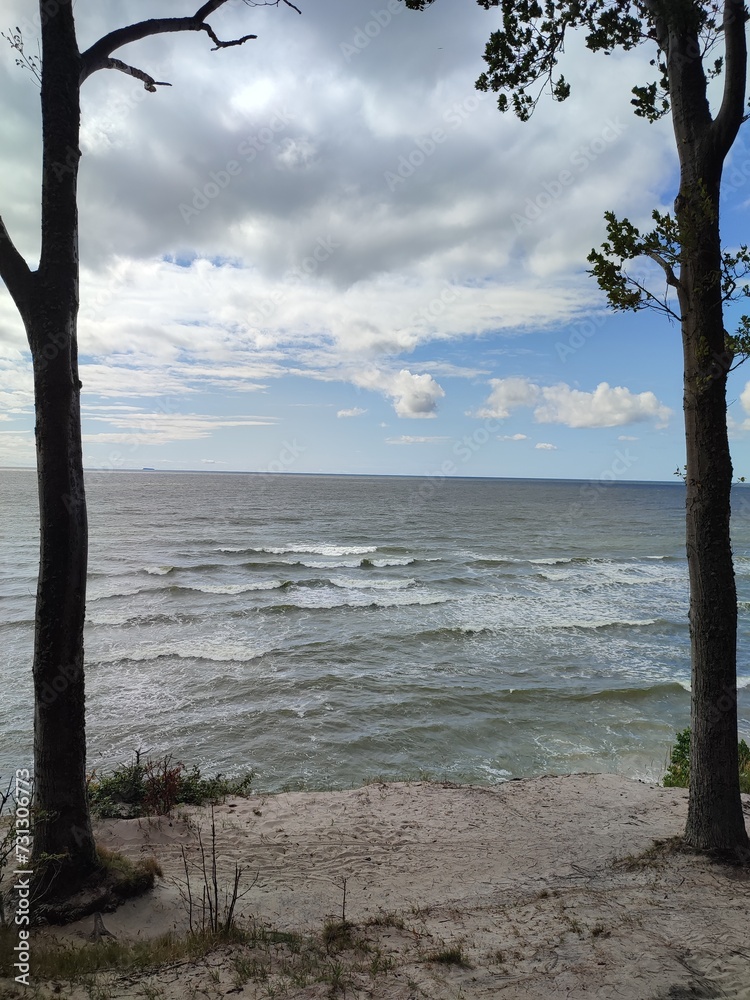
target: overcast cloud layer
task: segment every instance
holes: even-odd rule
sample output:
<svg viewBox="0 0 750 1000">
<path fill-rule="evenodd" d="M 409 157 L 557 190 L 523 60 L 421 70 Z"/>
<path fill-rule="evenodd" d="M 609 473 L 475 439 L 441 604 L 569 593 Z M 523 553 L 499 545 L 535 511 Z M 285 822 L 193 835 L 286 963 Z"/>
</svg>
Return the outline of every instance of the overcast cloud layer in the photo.
<svg viewBox="0 0 750 1000">
<path fill-rule="evenodd" d="M 101 71 L 84 84 L 80 205 L 82 277 L 80 336 L 84 388 L 86 461 L 89 466 L 431 473 L 461 440 L 489 421 L 491 440 L 459 472 L 469 474 L 595 477 L 607 469 L 621 443 L 612 429 L 634 424 L 630 478 L 666 478 L 681 458 L 679 335 L 655 317 L 611 318 L 585 269 L 587 252 L 603 238 L 602 213 L 609 208 L 640 223 L 674 198 L 674 153 L 669 122 L 652 127 L 631 115 L 629 88 L 650 77 L 649 51 L 598 59 L 572 43 L 564 66 L 574 97 L 562 107 L 543 100 L 529 125 L 499 114 L 492 99 L 474 91 L 484 44 L 497 19 L 470 0 L 444 0 L 423 14 L 406 11 L 396 0 L 316 0 L 294 10 L 232 2 L 212 20 L 222 38 L 255 31 L 259 39 L 216 53 L 203 35 L 165 35 L 130 46 L 117 54 L 171 85 L 151 94 L 124 74 Z M 0 51 L 0 210 L 14 239 L 33 265 L 38 254 L 39 144 L 38 89 L 7 48 Z M 33 464 L 31 375 L 24 332 L 8 295 L 0 294 L 0 464 Z M 81 47 L 128 21 L 193 12 L 183 0 L 78 0 L 75 8 Z M 5 24 L 21 26 L 28 49 L 36 49 L 35 1 L 5 0 Z M 739 447 L 747 431 L 750 398 L 741 380 L 732 422 Z M 747 193 L 739 183 L 733 198 L 740 232 Z"/>
</svg>

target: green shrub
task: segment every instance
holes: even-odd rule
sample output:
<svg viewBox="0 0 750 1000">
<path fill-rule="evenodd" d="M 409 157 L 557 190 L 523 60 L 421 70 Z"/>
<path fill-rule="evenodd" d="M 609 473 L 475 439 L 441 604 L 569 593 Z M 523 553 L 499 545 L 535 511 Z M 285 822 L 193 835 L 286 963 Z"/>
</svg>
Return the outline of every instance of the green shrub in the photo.
<svg viewBox="0 0 750 1000">
<path fill-rule="evenodd" d="M 671 749 L 669 765 L 663 780 L 663 786 L 668 787 L 688 787 L 690 772 L 690 728 L 677 733 L 675 743 Z M 739 763 L 739 774 L 740 790 L 745 793 L 750 793 L 750 748 L 744 739 L 738 743 Z"/>
<path fill-rule="evenodd" d="M 233 780 L 220 775 L 205 779 L 196 765 L 188 770 L 182 762 L 176 761 L 169 755 L 158 759 L 144 758 L 141 751 L 135 751 L 132 763 L 121 765 L 109 774 L 92 772 L 88 780 L 88 793 L 92 812 L 100 818 L 162 814 L 169 814 L 178 803 L 196 805 L 212 802 L 216 803 L 231 795 L 243 796 L 249 793 L 253 777 L 251 771 Z"/>
</svg>

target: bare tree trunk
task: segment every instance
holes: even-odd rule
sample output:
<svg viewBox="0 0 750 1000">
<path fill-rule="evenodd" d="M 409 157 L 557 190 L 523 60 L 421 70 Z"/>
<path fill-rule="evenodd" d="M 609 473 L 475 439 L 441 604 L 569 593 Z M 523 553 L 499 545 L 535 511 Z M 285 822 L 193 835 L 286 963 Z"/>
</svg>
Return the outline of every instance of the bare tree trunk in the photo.
<svg viewBox="0 0 750 1000">
<path fill-rule="evenodd" d="M 88 542 L 80 425 L 80 387 L 77 356 L 78 264 L 77 187 L 80 113 L 79 98 L 81 68 L 70 0 L 56 4 L 53 10 L 41 0 L 43 58 L 42 83 L 43 151 L 42 246 L 39 270 L 34 276 L 34 297 L 24 316 L 33 358 L 36 407 L 36 441 L 41 533 L 33 667 L 35 702 L 35 790 L 37 814 L 34 831 L 34 867 L 55 874 L 54 884 L 44 884 L 55 895 L 65 895 L 78 885 L 97 865 L 87 799 L 83 648 Z M 55 855 L 55 865 L 44 865 L 45 855 Z"/>
<path fill-rule="evenodd" d="M 711 198 L 703 187 L 706 197 L 682 210 L 681 229 L 685 232 L 682 283 L 695 290 L 685 303 L 682 326 L 684 357 L 684 406 L 687 454 L 686 542 L 690 582 L 690 616 L 692 681 L 690 794 L 685 841 L 702 849 L 736 852 L 749 847 L 739 790 L 736 666 L 737 604 L 730 535 L 730 512 L 732 473 L 726 418 L 726 350 L 722 311 L 717 181 Z"/>
<path fill-rule="evenodd" d="M 727 347 L 723 316 L 722 258 L 719 225 L 719 200 L 723 164 L 743 119 L 747 66 L 744 2 L 727 0 L 724 5 L 725 78 L 723 100 L 716 118 L 712 118 L 707 96 L 707 83 L 702 61 L 697 4 L 660 5 L 654 21 L 660 48 L 666 54 L 672 118 L 680 167 L 680 189 L 675 205 L 680 241 L 679 295 L 684 359 L 684 411 L 686 442 L 686 543 L 690 585 L 690 621 L 692 686 L 690 792 L 685 841 L 693 847 L 745 855 L 749 846 L 739 789 L 736 675 L 737 604 L 730 535 L 730 513 L 732 470 L 726 420 Z"/>
</svg>

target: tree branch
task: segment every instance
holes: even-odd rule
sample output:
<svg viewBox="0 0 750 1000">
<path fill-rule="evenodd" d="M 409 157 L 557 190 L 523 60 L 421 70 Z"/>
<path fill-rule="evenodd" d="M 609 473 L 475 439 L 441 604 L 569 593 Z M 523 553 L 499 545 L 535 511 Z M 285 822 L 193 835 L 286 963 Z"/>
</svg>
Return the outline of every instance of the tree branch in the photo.
<svg viewBox="0 0 750 1000">
<path fill-rule="evenodd" d="M 109 60 L 113 52 L 123 46 L 150 36 L 162 33 L 188 31 L 205 31 L 214 43 L 216 49 L 242 44 L 246 41 L 258 37 L 254 35 L 247 35 L 241 38 L 223 42 L 216 35 L 211 27 L 206 23 L 205 18 L 225 4 L 228 0 L 209 0 L 191 17 L 149 19 L 110 32 L 82 53 L 81 83 L 99 69 L 114 68 Z"/>
<path fill-rule="evenodd" d="M 643 250 L 644 254 L 661 266 L 665 273 L 667 284 L 678 289 L 682 288 L 680 281 L 676 276 L 672 267 L 663 257 L 663 256 L 655 251 Z"/>
<path fill-rule="evenodd" d="M 115 69 L 132 76 L 143 81 L 145 89 L 150 92 L 156 92 L 156 86 L 171 86 L 169 82 L 158 81 L 154 80 L 150 75 L 115 58 L 110 58 L 105 61 L 101 68 L 106 69 Z"/>
<path fill-rule="evenodd" d="M 26 262 L 15 246 L 10 237 L 3 221 L 0 216 L 0 278 L 5 284 L 22 316 L 24 316 L 31 290 L 33 275 Z"/>
<path fill-rule="evenodd" d="M 724 87 L 722 102 L 713 125 L 714 139 L 719 155 L 726 156 L 734 141 L 743 119 L 747 70 L 747 46 L 745 26 L 747 18 L 744 0 L 726 0 L 724 5 L 723 24 L 724 42 L 725 46 Z"/>
</svg>

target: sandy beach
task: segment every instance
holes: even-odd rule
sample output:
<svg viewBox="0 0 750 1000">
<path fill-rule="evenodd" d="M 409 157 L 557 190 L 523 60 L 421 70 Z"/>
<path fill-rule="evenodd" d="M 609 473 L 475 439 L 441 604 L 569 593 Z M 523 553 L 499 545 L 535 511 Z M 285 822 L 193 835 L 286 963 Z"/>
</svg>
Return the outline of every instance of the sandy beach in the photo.
<svg viewBox="0 0 750 1000">
<path fill-rule="evenodd" d="M 228 884 L 236 861 L 244 868 L 243 886 L 258 879 L 238 905 L 239 924 L 265 929 L 262 945 L 228 945 L 198 961 L 181 961 L 149 973 L 99 975 L 96 984 L 48 984 L 56 995 L 83 998 L 285 997 L 310 999 L 327 997 L 460 1000 L 552 1000 L 596 997 L 600 1000 L 674 1000 L 691 997 L 750 999 L 750 872 L 653 845 L 682 832 L 688 793 L 611 775 L 582 774 L 513 781 L 490 788 L 421 783 L 372 784 L 348 791 L 288 793 L 229 801 L 215 808 L 220 883 Z M 168 819 L 105 820 L 98 825 L 98 842 L 132 856 L 155 855 L 165 872 L 154 893 L 105 916 L 105 926 L 120 942 L 187 930 L 187 909 L 177 881 L 184 878 L 181 846 L 194 861 L 199 827 L 205 843 L 210 834 L 210 813 L 193 808 Z M 93 917 L 73 926 L 42 931 L 76 947 L 103 947 L 90 941 Z M 346 885 L 345 920 L 352 925 L 347 941 L 321 938 L 326 922 L 341 922 Z M 318 944 L 317 972 L 298 970 L 308 940 Z M 13 996 L 13 984 L 5 980 L 2 996 Z M 240 982 L 251 967 L 259 976 Z"/>
</svg>

